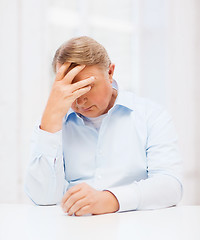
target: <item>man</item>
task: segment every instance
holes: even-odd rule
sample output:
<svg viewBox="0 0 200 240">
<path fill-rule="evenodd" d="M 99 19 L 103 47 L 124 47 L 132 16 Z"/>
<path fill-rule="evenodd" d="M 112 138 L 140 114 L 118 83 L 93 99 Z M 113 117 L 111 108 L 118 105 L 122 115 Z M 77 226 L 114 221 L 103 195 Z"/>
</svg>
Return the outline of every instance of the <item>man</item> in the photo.
<svg viewBox="0 0 200 240">
<path fill-rule="evenodd" d="M 113 77 L 115 66 L 110 60 L 105 48 L 94 40 L 88 37 L 80 37 L 71 39 L 57 50 L 53 61 L 53 65 L 56 75 L 48 101 L 39 126 L 35 129 L 32 141 L 32 154 L 27 172 L 25 188 L 29 197 L 38 205 L 49 205 L 61 203 L 63 210 L 70 215 L 100 214 L 133 210 L 154 209 L 167 207 L 175 205 L 180 201 L 182 194 L 182 186 L 180 178 L 180 160 L 177 148 L 177 139 L 171 119 L 167 113 L 159 106 L 145 99 L 138 97 L 134 93 L 120 91 Z"/>
</svg>

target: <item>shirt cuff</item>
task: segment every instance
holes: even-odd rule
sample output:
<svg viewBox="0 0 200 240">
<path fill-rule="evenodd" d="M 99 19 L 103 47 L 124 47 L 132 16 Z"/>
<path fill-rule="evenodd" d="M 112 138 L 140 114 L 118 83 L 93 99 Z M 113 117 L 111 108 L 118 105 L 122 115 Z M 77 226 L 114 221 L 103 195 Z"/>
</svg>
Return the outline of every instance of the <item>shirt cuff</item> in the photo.
<svg viewBox="0 0 200 240">
<path fill-rule="evenodd" d="M 139 204 L 140 198 L 140 194 L 139 187 L 136 182 L 132 184 L 118 187 L 117 187 L 105 189 L 103 190 L 107 190 L 114 194 L 117 199 L 119 203 L 119 210 L 116 212 L 121 212 L 133 210 L 137 210 L 137 208 Z"/>
<path fill-rule="evenodd" d="M 37 126 L 36 126 L 34 130 L 33 137 L 32 141 L 34 142 L 33 147 L 35 148 L 35 152 L 37 152 L 37 154 L 43 155 L 52 159 L 52 158 L 55 159 L 59 154 L 59 153 L 62 149 L 62 130 L 58 131 L 59 132 L 51 133 L 40 129 L 39 125 Z"/>
</svg>

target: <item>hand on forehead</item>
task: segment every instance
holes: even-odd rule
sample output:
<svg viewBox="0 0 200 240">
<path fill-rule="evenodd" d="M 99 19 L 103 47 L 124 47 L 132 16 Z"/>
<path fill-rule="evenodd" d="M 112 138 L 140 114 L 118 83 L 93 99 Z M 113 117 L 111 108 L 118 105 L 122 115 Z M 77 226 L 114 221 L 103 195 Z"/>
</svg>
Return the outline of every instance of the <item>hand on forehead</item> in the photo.
<svg viewBox="0 0 200 240">
<path fill-rule="evenodd" d="M 86 65 L 74 78 L 73 82 L 71 83 L 75 83 L 77 82 L 85 79 L 90 77 L 94 77 L 95 81 L 98 77 L 98 75 L 99 77 L 101 73 L 98 67 L 96 66 L 88 66 Z"/>
<path fill-rule="evenodd" d="M 76 72 L 76 74 L 73 74 L 73 79 L 71 82 L 72 84 L 83 80 L 92 77 L 94 77 L 95 82 L 96 82 L 102 79 L 107 79 L 108 75 L 106 74 L 106 70 L 101 67 L 97 65 L 90 65 L 92 66 L 84 65 L 79 65 L 72 63 L 65 63 L 63 64 L 57 63 L 57 71 L 61 71 L 64 72 L 64 75 L 68 75 L 69 73 L 71 76 L 71 72 Z M 76 71 L 76 69 L 79 69 L 79 71 Z M 81 70 L 80 68 L 81 66 Z"/>
</svg>

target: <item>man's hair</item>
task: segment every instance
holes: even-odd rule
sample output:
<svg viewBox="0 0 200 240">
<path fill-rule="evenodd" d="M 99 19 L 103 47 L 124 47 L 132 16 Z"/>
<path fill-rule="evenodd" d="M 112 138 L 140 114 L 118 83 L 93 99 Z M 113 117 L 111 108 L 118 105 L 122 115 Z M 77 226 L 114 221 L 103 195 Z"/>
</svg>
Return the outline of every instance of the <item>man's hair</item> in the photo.
<svg viewBox="0 0 200 240">
<path fill-rule="evenodd" d="M 73 38 L 61 45 L 57 50 L 53 59 L 52 65 L 55 72 L 56 72 L 56 64 L 58 63 L 63 64 L 66 62 L 70 62 L 73 67 L 77 65 L 87 65 L 89 66 L 94 65 L 98 65 L 99 67 L 103 67 L 104 69 L 108 69 L 111 62 L 107 52 L 105 48 L 99 43 L 93 39 L 89 37 L 85 36 L 80 36 L 82 37 Z"/>
</svg>

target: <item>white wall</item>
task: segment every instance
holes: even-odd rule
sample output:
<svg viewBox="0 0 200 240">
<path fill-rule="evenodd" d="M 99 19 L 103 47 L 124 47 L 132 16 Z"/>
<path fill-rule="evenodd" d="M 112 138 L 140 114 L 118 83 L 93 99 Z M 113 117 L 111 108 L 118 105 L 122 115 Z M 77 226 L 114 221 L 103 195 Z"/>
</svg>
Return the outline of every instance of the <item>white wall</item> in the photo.
<svg viewBox="0 0 200 240">
<path fill-rule="evenodd" d="M 198 160 L 200 137 L 200 128 L 198 124 L 200 118 L 199 99 L 199 89 L 200 39 L 200 2 L 196 0 L 134 0 L 118 1 L 113 5 L 115 1 L 79 0 L 74 1 L 66 0 L 53 1 L 47 0 L 0 0 L 0 50 L 1 54 L 0 63 L 0 169 L 0 202 L 28 202 L 23 190 L 23 182 L 26 165 L 28 160 L 30 136 L 35 122 L 42 113 L 50 88 L 53 77 L 49 67 L 55 50 L 62 42 L 75 35 L 82 34 L 88 34 L 104 44 L 117 66 L 115 77 L 125 89 L 133 89 L 139 94 L 150 98 L 165 105 L 173 116 L 179 136 L 180 148 L 184 163 L 184 172 L 185 192 L 182 204 L 200 204 L 200 191 L 198 184 L 200 177 L 200 164 Z M 70 21 L 70 15 L 75 21 Z M 122 13 L 119 19 L 118 12 Z M 103 11 L 105 4 L 107 10 Z"/>
<path fill-rule="evenodd" d="M 184 183 L 185 187 L 183 203 L 200 204 L 200 192 L 199 188 L 200 174 L 199 152 L 200 144 L 200 126 L 199 128 L 200 110 L 199 106 L 200 100 L 199 94 L 200 86 L 199 82 L 200 44 L 200 30 L 199 32 L 200 24 L 200 2 L 197 0 L 170 0 L 168 7 L 168 42 L 167 91 L 167 105 L 173 115 L 179 137 L 180 148 L 184 164 Z"/>
<path fill-rule="evenodd" d="M 21 0 L 1 0 L 0 5 L 0 34 L 1 38 L 0 50 L 1 54 L 0 63 L 0 80 L 1 84 L 0 93 L 0 133 L 1 131 L 0 140 L 0 202 L 20 202 L 28 200 L 24 195 L 23 184 L 24 175 L 29 153 L 29 145 L 32 129 L 35 121 L 42 112 L 49 88 L 50 83 L 48 77 L 45 61 L 45 35 L 44 2 L 39 0 L 29 1 Z"/>
<path fill-rule="evenodd" d="M 19 143 L 20 131 L 19 127 L 20 123 L 20 107 L 19 102 L 20 76 L 18 71 L 19 67 L 19 60 L 18 56 L 20 51 L 19 46 L 19 31 L 18 21 L 19 17 L 18 12 L 18 1 L 12 1 L 12 5 L 7 1 L 5 0 L 1 1 L 0 14 L 0 51 L 1 55 L 0 60 L 0 85 L 1 83 L 0 92 L 0 149 L 0 196 L 1 202 L 12 200 L 17 202 L 18 198 L 20 181 L 19 176 Z"/>
<path fill-rule="evenodd" d="M 166 107 L 171 114 L 174 120 L 179 138 L 179 146 L 183 161 L 183 172 L 184 192 L 182 204 L 200 204 L 200 190 L 199 186 L 200 178 L 200 164 L 199 160 L 200 146 L 200 128 L 199 124 L 200 116 L 200 97 L 199 93 L 200 87 L 199 78 L 200 70 L 200 4 L 199 0 L 167 0 L 163 1 L 157 0 L 150 1 L 146 0 L 141 0 L 142 7 L 141 22 L 141 41 L 140 46 L 141 50 L 140 59 L 140 89 L 139 94 L 150 98 L 166 106 Z"/>
</svg>

